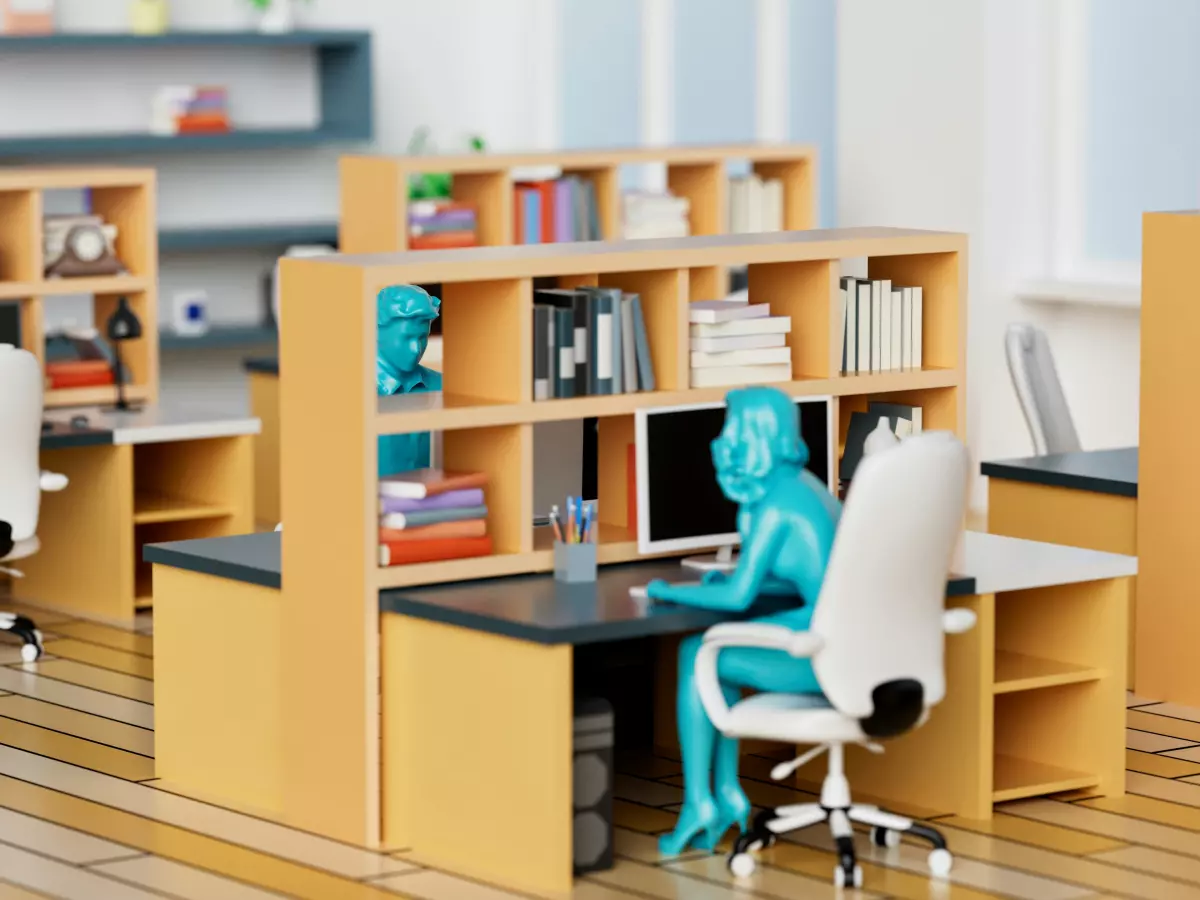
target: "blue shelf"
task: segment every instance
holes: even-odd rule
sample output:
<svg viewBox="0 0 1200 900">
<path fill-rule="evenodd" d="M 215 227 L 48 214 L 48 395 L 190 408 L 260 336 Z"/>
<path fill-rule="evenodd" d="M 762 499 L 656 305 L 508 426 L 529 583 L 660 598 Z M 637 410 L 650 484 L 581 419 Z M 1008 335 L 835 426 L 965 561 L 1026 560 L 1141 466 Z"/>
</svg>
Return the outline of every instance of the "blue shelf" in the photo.
<svg viewBox="0 0 1200 900">
<path fill-rule="evenodd" d="M 270 249 L 307 244 L 328 244 L 336 247 L 338 240 L 338 226 L 336 222 L 316 222 L 312 223 L 173 229 L 161 229 L 159 233 L 159 252 L 200 252 L 216 250 L 264 248 Z"/>
<path fill-rule="evenodd" d="M 148 133 L 64 135 L 0 138 L 0 158 L 12 158 L 171 152 L 201 152 L 292 148 L 369 141 L 373 136 L 371 34 L 363 31 L 317 31 L 280 34 L 229 31 L 225 32 L 178 32 L 149 36 L 114 33 L 68 33 L 28 37 L 0 36 L 0 52 L 117 51 L 130 66 L 137 64 L 132 55 L 138 49 L 189 47 L 311 48 L 316 53 L 321 123 L 314 129 L 244 129 L 222 134 L 163 136 Z"/>
<path fill-rule="evenodd" d="M 177 335 L 169 331 L 160 331 L 159 340 L 160 351 L 167 351 L 185 349 L 217 349 L 262 346 L 277 343 L 277 332 L 273 327 L 261 326 L 214 326 L 207 334 L 197 337 L 186 337 Z"/>
</svg>

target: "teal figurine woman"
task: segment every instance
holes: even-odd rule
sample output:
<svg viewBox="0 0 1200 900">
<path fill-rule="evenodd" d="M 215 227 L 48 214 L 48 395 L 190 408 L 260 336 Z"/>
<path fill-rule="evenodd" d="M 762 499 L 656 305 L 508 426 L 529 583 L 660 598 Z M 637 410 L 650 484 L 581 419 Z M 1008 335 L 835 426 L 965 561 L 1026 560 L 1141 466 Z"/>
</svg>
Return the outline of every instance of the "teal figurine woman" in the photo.
<svg viewBox="0 0 1200 900">
<path fill-rule="evenodd" d="M 441 301 L 418 286 L 403 285 L 385 288 L 377 295 L 377 392 L 379 396 L 442 390 L 442 378 L 440 373 L 419 364 L 428 345 L 431 324 L 439 315 Z M 381 435 L 378 440 L 378 475 L 382 477 L 430 466 L 430 437 L 428 433 Z"/>
<path fill-rule="evenodd" d="M 738 504 L 737 526 L 741 541 L 739 560 L 732 574 L 709 572 L 701 585 L 672 585 L 657 579 L 648 586 L 648 596 L 655 600 L 730 612 L 746 611 L 762 595 L 790 596 L 802 601 L 793 609 L 754 620 L 807 631 L 823 580 L 841 510 L 840 503 L 806 467 L 810 454 L 800 435 L 796 404 L 775 388 L 753 387 L 729 392 L 724 428 L 711 447 L 718 483 L 726 497 Z M 731 825 L 745 830 L 751 806 L 738 781 L 738 741 L 719 735 L 706 716 L 695 683 L 695 659 L 703 636 L 693 634 L 681 644 L 678 665 L 677 716 L 686 795 L 675 830 L 659 839 L 660 853 L 674 857 L 692 846 L 712 850 Z M 727 701 L 734 704 L 745 687 L 760 692 L 821 693 L 810 660 L 793 658 L 780 651 L 755 648 L 733 648 L 720 654 L 718 674 Z"/>
</svg>

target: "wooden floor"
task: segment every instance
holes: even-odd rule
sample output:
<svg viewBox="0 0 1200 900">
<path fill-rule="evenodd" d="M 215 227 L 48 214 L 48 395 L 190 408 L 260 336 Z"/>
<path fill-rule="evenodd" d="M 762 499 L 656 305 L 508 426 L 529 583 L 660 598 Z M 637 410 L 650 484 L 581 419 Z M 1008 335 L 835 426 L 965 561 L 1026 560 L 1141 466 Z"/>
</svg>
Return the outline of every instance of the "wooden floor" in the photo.
<svg viewBox="0 0 1200 900">
<path fill-rule="evenodd" d="M 21 664 L 15 644 L 0 644 L 0 899 L 54 897 L 94 900 L 159 897 L 247 900 L 254 898 L 423 898 L 427 900 L 501 900 L 515 895 L 409 864 L 404 858 L 361 850 L 172 793 L 153 779 L 152 626 L 148 617 L 137 633 L 32 613 L 47 634 L 47 656 L 37 664 Z M 924 873 L 925 850 L 909 845 L 877 852 L 860 840 L 866 889 L 844 897 L 1057 900 L 1124 897 L 1145 900 L 1200 900 L 1200 711 L 1129 697 L 1128 797 L 1115 801 L 1089 798 L 1086 793 L 1008 804 L 990 824 L 949 818 L 934 810 L 907 811 L 936 821 L 946 834 L 957 861 L 950 885 L 932 883 Z M 764 855 L 756 877 L 734 888 L 721 856 L 693 853 L 671 861 L 658 858 L 655 836 L 673 826 L 681 785 L 678 762 L 663 758 L 624 760 L 616 787 L 617 867 L 578 883 L 577 900 L 809 898 L 837 897 L 831 882 L 834 860 L 828 835 L 818 828 L 792 836 Z M 745 786 L 755 804 L 774 805 L 810 796 L 768 781 L 769 760 L 749 756 L 743 767 Z M 236 665 L 214 653 L 214 665 Z"/>
</svg>

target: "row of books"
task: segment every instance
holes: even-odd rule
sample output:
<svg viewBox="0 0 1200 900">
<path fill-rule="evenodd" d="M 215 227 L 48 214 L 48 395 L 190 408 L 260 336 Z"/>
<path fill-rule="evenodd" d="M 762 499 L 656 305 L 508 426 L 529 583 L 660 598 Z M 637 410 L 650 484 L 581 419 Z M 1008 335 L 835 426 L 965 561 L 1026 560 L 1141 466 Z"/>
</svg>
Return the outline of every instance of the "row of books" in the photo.
<svg viewBox="0 0 1200 900">
<path fill-rule="evenodd" d="M 223 87 L 211 86 L 166 86 L 158 89 L 153 99 L 151 129 L 153 133 L 163 135 L 222 133 L 230 131 L 227 90 Z"/>
<path fill-rule="evenodd" d="M 516 184 L 513 207 L 514 217 L 514 244 L 528 244 L 599 240 L 603 238 L 600 226 L 595 187 L 592 181 L 572 175 Z"/>
<path fill-rule="evenodd" d="M 73 326 L 62 331 L 53 332 L 47 335 L 45 346 L 45 388 L 50 389 L 60 389 L 94 387 L 112 385 L 115 381 L 114 367 L 115 357 L 111 347 L 99 334 L 95 328 L 81 328 Z"/>
<path fill-rule="evenodd" d="M 878 426 L 881 418 L 888 420 L 888 427 L 899 438 L 920 433 L 923 428 L 923 415 L 921 406 L 886 402 L 870 401 L 866 412 L 852 412 L 848 426 L 846 441 L 839 468 L 839 479 L 843 487 L 849 484 L 858 465 L 863 457 L 867 438 Z"/>
<path fill-rule="evenodd" d="M 689 304 L 690 354 L 690 383 L 693 388 L 783 382 L 792 380 L 791 350 L 786 345 L 786 336 L 791 330 L 791 316 L 771 316 L 769 304 L 726 299 L 694 302 Z"/>
<path fill-rule="evenodd" d="M 630 191 L 622 194 L 622 235 L 626 240 L 641 239 L 685 237 L 690 234 L 690 202 L 687 198 L 675 196 L 669 193 L 657 193 Z"/>
<path fill-rule="evenodd" d="M 534 301 L 534 400 L 593 395 L 604 395 L 656 390 L 653 364 L 639 295 L 623 292 L 616 288 L 582 287 L 575 289 L 548 289 L 536 291 Z"/>
<path fill-rule="evenodd" d="M 844 374 L 877 372 L 907 369 L 920 369 L 923 364 L 923 288 L 897 285 L 888 279 L 871 280 L 844 275 L 841 280 L 840 313 L 843 348 L 841 370 Z"/>
<path fill-rule="evenodd" d="M 474 205 L 446 199 L 425 199 L 415 201 L 410 205 L 408 213 L 409 250 L 450 249 L 476 246 L 477 242 L 477 212 Z"/>
<path fill-rule="evenodd" d="M 484 492 L 487 481 L 486 473 L 477 472 L 449 472 L 433 467 L 382 477 L 379 481 L 379 565 L 386 566 L 457 559 L 488 555 L 492 553 L 492 539 L 487 533 L 487 509 Z"/>
<path fill-rule="evenodd" d="M 727 232 L 733 234 L 772 232 L 784 230 L 783 182 L 778 179 L 764 179 L 754 174 L 732 178 L 729 183 Z"/>
</svg>

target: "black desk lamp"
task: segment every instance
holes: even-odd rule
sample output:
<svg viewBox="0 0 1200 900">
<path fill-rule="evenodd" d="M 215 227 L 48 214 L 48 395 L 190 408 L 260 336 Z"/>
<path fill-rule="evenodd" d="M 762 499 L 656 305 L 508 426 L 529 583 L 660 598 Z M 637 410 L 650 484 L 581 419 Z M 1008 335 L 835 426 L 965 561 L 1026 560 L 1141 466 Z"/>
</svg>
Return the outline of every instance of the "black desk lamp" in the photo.
<svg viewBox="0 0 1200 900">
<path fill-rule="evenodd" d="M 118 299 L 117 307 L 106 323 L 106 336 L 113 346 L 114 354 L 113 374 L 117 390 L 116 410 L 130 410 L 125 394 L 125 367 L 122 360 L 121 346 L 123 342 L 141 338 L 143 333 L 142 324 L 129 305 L 128 298 L 123 296 Z"/>
</svg>

